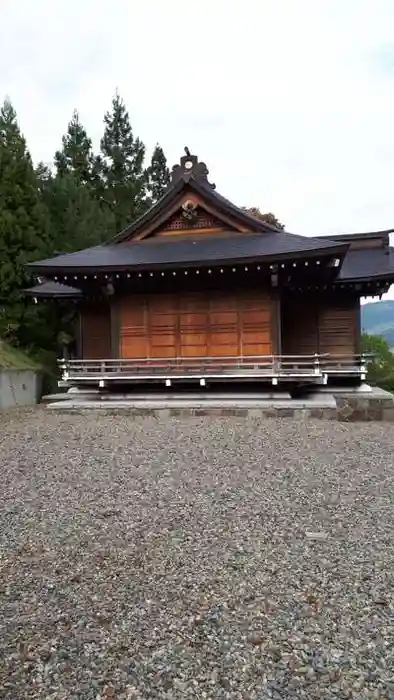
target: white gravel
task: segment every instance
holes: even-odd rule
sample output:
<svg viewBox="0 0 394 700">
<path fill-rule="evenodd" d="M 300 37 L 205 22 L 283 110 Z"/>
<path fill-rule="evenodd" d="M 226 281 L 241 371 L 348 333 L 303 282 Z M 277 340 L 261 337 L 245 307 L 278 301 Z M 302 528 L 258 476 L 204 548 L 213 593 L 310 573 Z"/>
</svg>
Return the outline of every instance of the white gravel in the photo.
<svg viewBox="0 0 394 700">
<path fill-rule="evenodd" d="M 42 410 L 0 414 L 1 519 L 0 550 L 0 698 L 17 700 L 205 699 L 326 698 L 394 698 L 394 426 L 386 424 L 342 424 L 331 421 L 306 422 L 203 417 L 180 420 L 133 419 L 126 416 L 58 415 Z"/>
</svg>

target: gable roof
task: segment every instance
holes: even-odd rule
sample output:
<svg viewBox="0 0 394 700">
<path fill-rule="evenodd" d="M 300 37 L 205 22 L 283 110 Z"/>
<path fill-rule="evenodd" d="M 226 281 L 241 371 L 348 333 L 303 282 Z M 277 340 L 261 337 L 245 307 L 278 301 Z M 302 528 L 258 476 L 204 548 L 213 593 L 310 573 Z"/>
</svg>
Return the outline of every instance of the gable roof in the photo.
<svg viewBox="0 0 394 700">
<path fill-rule="evenodd" d="M 196 178 L 193 172 L 184 172 L 175 184 L 169 186 L 162 198 L 145 213 L 129 225 L 104 245 L 111 245 L 125 241 L 134 237 L 146 226 L 152 223 L 162 215 L 177 199 L 181 194 L 183 190 L 191 191 L 198 195 L 206 202 L 212 205 L 219 214 L 229 215 L 245 225 L 249 230 L 257 232 L 276 232 L 281 230 L 270 224 L 256 218 L 244 210 L 235 205 L 218 193 L 207 183 Z"/>
<path fill-rule="evenodd" d="M 337 268 L 337 282 L 371 278 L 394 279 L 394 254 L 389 247 L 389 236 L 394 230 L 357 234 L 343 234 L 310 238 L 305 236 L 294 235 L 256 218 L 221 195 L 209 181 L 207 166 L 185 149 L 186 154 L 172 171 L 172 180 L 162 198 L 144 214 L 107 242 L 84 250 L 30 263 L 28 267 L 34 272 L 50 277 L 62 273 L 67 281 L 78 278 L 76 273 L 92 274 L 96 271 L 151 271 L 158 269 L 232 264 L 264 261 L 269 263 L 294 258 L 318 258 L 325 255 L 339 257 L 341 264 Z M 150 234 L 173 214 L 182 201 L 182 193 L 196 195 L 195 200 L 223 217 L 224 231 L 200 235 L 197 230 L 189 230 L 187 234 L 161 238 L 149 238 Z M 75 289 L 66 286 L 62 292 L 59 284 L 52 290 L 44 284 L 34 288 L 37 296 L 43 296 L 46 289 L 49 296 L 73 296 Z"/>
</svg>

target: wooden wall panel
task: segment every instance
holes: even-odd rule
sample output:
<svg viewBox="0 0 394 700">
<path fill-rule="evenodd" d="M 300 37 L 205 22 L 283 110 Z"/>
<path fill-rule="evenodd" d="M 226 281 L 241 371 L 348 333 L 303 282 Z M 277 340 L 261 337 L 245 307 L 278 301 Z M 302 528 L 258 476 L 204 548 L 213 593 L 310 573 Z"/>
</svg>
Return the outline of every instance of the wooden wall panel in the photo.
<svg viewBox="0 0 394 700">
<path fill-rule="evenodd" d="M 179 297 L 178 302 L 178 346 L 175 351 L 175 356 L 179 355 L 183 357 L 203 357 L 207 355 L 209 318 L 208 299 L 205 294 L 187 294 Z"/>
<path fill-rule="evenodd" d="M 314 301 L 309 298 L 301 299 L 297 298 L 283 300 L 282 305 L 282 322 L 281 326 L 282 342 L 282 354 L 287 355 L 310 355 L 318 352 L 318 312 Z"/>
<path fill-rule="evenodd" d="M 358 345 L 358 317 L 359 301 L 351 298 L 350 299 L 340 300 L 334 305 L 330 304 L 321 308 L 319 314 L 319 352 L 333 354 L 356 354 Z"/>
<path fill-rule="evenodd" d="M 120 331 L 119 346 L 121 357 L 136 358 L 145 357 L 148 351 L 146 320 L 146 310 L 144 305 L 137 302 L 128 306 L 126 314 L 122 308 L 122 315 L 119 316 Z"/>
<path fill-rule="evenodd" d="M 214 357 L 233 357 L 240 355 L 240 331 L 239 318 L 241 311 L 242 298 L 228 293 L 225 295 L 215 295 L 211 298 L 209 306 L 209 342 L 208 355 Z"/>
<path fill-rule="evenodd" d="M 354 354 L 358 352 L 359 338 L 359 300 L 353 297 L 340 297 L 337 293 L 331 297 L 327 296 L 312 299 L 306 295 L 299 297 L 284 299 L 282 303 L 282 353 L 290 355 L 296 354 L 309 355 L 316 353 L 343 354 Z"/>
<path fill-rule="evenodd" d="M 104 303 L 100 303 L 87 306 L 81 308 L 82 357 L 85 359 L 104 359 L 112 357 L 111 342 L 111 325 L 110 306 Z"/>
<path fill-rule="evenodd" d="M 123 298 L 120 303 L 119 313 L 120 321 L 120 352 L 122 357 L 149 357 L 153 359 L 160 357 L 224 357 L 272 354 L 273 350 L 272 329 L 272 302 L 265 292 L 258 291 L 253 297 L 240 293 L 239 295 L 221 292 L 207 292 L 179 295 L 143 296 Z"/>
<path fill-rule="evenodd" d="M 145 310 L 147 322 L 147 339 L 150 344 L 149 356 L 153 358 L 164 358 L 173 357 L 176 348 L 177 336 L 177 324 L 176 301 L 172 295 L 162 295 L 151 298 L 149 306 L 145 306 Z"/>
</svg>

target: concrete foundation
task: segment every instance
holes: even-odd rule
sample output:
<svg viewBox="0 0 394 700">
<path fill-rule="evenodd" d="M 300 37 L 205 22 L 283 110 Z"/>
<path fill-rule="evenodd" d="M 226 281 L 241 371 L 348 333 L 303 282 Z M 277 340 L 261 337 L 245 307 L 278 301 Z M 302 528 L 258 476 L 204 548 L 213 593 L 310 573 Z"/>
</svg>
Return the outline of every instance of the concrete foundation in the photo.
<svg viewBox="0 0 394 700">
<path fill-rule="evenodd" d="M 0 409 L 4 409 L 13 408 L 21 406 L 34 406 L 39 402 L 41 394 L 41 378 L 40 374 L 33 370 L 12 370 L 0 369 Z"/>
<path fill-rule="evenodd" d="M 126 394 L 122 395 L 91 393 L 73 390 L 59 400 L 48 402 L 48 409 L 76 413 L 91 409 L 95 409 L 108 414 L 125 413 L 135 416 L 171 417 L 204 416 L 241 416 L 263 419 L 269 417 L 283 417 L 303 419 L 320 419 L 346 421 L 394 421 L 394 395 L 380 389 L 365 385 L 352 389 L 333 388 L 331 392 L 319 390 L 301 399 L 292 399 L 288 393 L 284 392 L 278 394 L 245 392 L 223 393 L 216 392 L 177 394 Z"/>
</svg>

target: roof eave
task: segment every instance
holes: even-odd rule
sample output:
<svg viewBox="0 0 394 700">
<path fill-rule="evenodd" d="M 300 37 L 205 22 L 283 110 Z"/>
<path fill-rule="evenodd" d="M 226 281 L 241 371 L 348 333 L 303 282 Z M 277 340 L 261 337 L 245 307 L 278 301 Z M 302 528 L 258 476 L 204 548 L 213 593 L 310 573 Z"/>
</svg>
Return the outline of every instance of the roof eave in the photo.
<svg viewBox="0 0 394 700">
<path fill-rule="evenodd" d="M 81 298 L 83 295 L 81 291 L 76 288 L 73 292 L 69 291 L 59 290 L 47 291 L 40 289 L 40 285 L 29 288 L 23 290 L 25 296 L 35 298 L 49 298 L 66 299 L 70 299 Z"/>
<path fill-rule="evenodd" d="M 336 284 L 355 283 L 361 283 L 371 281 L 378 281 L 380 280 L 390 282 L 394 284 L 394 270 L 386 273 L 374 273 L 369 275 L 348 277 L 340 277 L 336 280 Z"/>
<path fill-rule="evenodd" d="M 72 266 L 68 265 L 59 266 L 53 265 L 40 265 L 40 260 L 36 263 L 30 263 L 30 269 L 37 274 L 55 276 L 59 274 L 71 274 L 76 273 L 93 275 L 96 271 L 113 272 L 125 270 L 132 271 L 190 268 L 204 267 L 235 264 L 268 263 L 282 262 L 288 260 L 307 259 L 331 256 L 342 256 L 347 252 L 348 246 L 344 244 L 330 246 L 316 250 L 312 249 L 301 251 L 289 251 L 282 253 L 247 256 L 238 256 L 209 259 L 174 261 L 160 263 L 140 264 L 121 263 L 113 265 L 105 264 L 93 266 L 79 265 Z"/>
<path fill-rule="evenodd" d="M 390 234 L 394 234 L 394 229 L 387 229 L 385 230 L 381 230 L 369 232 L 341 234 L 335 234 L 318 236 L 318 238 L 323 239 L 338 240 L 347 241 L 362 240 L 376 238 L 384 238 L 390 236 Z"/>
</svg>

